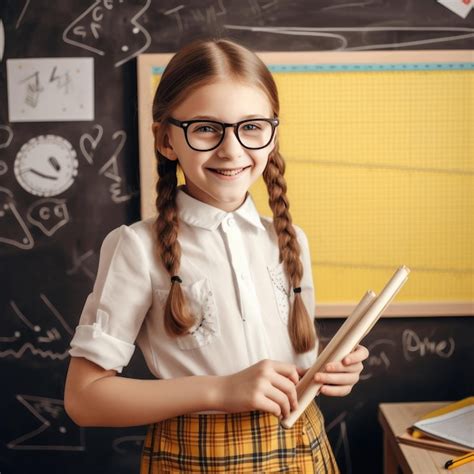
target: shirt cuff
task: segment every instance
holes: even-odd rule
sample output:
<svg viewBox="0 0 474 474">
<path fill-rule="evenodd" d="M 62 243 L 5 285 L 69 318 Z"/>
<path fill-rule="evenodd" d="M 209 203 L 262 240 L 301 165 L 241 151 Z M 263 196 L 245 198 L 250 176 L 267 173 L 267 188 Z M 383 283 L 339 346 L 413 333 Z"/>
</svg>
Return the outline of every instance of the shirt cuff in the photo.
<svg viewBox="0 0 474 474">
<path fill-rule="evenodd" d="M 135 350 L 135 345 L 129 343 L 116 338 L 107 334 L 93 325 L 79 325 L 76 329 L 74 336 L 71 342 L 71 348 L 69 354 L 76 357 L 83 357 L 93 362 L 107 370 L 115 370 L 121 373 L 124 366 L 128 364 Z"/>
</svg>

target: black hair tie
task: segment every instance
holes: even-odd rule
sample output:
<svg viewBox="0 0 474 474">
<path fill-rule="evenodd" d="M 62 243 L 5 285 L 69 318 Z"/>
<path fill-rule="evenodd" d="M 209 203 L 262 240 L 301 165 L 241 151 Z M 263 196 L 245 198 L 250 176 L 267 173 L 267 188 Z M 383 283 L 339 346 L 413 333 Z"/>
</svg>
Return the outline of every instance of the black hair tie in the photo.
<svg viewBox="0 0 474 474">
<path fill-rule="evenodd" d="M 297 287 L 293 289 L 294 293 L 301 293 L 301 287 Z"/>
<path fill-rule="evenodd" d="M 176 282 L 181 283 L 182 283 L 182 281 L 180 277 L 176 275 L 171 277 L 171 281 L 172 283 L 176 281 Z"/>
</svg>

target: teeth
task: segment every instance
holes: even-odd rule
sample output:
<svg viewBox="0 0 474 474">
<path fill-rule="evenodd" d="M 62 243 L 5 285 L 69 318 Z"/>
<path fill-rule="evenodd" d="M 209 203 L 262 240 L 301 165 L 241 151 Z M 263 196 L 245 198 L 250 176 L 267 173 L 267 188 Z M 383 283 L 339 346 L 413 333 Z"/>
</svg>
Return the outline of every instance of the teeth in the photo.
<svg viewBox="0 0 474 474">
<path fill-rule="evenodd" d="M 216 172 L 223 175 L 230 176 L 236 175 L 240 173 L 243 169 L 244 168 L 239 168 L 241 169 L 233 170 L 221 170 L 215 169 Z"/>
</svg>

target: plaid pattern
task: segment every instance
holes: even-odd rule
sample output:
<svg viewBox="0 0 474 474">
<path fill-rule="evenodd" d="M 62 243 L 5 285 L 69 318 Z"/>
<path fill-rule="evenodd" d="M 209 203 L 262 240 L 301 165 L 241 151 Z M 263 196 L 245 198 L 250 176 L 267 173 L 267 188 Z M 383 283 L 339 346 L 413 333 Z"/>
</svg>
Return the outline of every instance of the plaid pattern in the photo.
<svg viewBox="0 0 474 474">
<path fill-rule="evenodd" d="M 324 419 L 314 400 L 290 430 L 283 429 L 274 415 L 259 411 L 223 414 L 188 414 L 169 419 L 149 426 L 142 452 L 140 474 L 213 473 L 304 473 L 333 474 L 339 471 L 324 429 Z"/>
</svg>

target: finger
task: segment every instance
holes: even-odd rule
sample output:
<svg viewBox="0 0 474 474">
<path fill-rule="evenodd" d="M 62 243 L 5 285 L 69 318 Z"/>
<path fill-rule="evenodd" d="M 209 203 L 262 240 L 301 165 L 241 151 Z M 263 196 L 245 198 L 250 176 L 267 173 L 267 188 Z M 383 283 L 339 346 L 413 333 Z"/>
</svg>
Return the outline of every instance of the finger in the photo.
<svg viewBox="0 0 474 474">
<path fill-rule="evenodd" d="M 324 367 L 324 371 L 327 372 L 337 373 L 342 372 L 358 372 L 360 373 L 363 369 L 363 365 L 361 362 L 355 363 L 349 365 L 345 365 L 341 362 L 336 362 L 328 364 Z"/>
<path fill-rule="evenodd" d="M 280 412 L 284 418 L 290 414 L 290 403 L 286 394 L 278 389 L 271 384 L 268 389 L 264 393 L 266 397 L 275 403 L 279 406 Z"/>
<path fill-rule="evenodd" d="M 352 388 L 352 386 L 339 386 L 323 385 L 320 392 L 324 395 L 329 396 L 334 396 L 339 397 L 346 396 L 351 392 Z"/>
<path fill-rule="evenodd" d="M 277 361 L 272 361 L 272 365 L 275 371 L 280 374 L 290 379 L 295 384 L 297 384 L 299 380 L 299 376 L 295 365 Z"/>
<path fill-rule="evenodd" d="M 257 403 L 257 409 L 270 413 L 277 417 L 281 417 L 281 409 L 278 403 L 275 402 L 271 399 L 263 395 L 262 395 L 261 399 Z"/>
<path fill-rule="evenodd" d="M 274 374 L 276 375 L 270 379 L 271 384 L 285 394 L 289 402 L 291 409 L 296 409 L 297 405 L 297 397 L 296 386 L 287 378 L 278 374 Z"/>
<path fill-rule="evenodd" d="M 359 373 L 336 373 L 332 374 L 326 373 L 316 373 L 315 380 L 317 383 L 342 386 L 347 385 L 353 385 L 359 381 Z"/>
<path fill-rule="evenodd" d="M 367 348 L 363 346 L 359 345 L 350 353 L 350 354 L 343 359 L 343 364 L 348 365 L 355 363 L 362 362 L 362 361 L 367 359 L 369 355 L 369 352 Z"/>
</svg>

